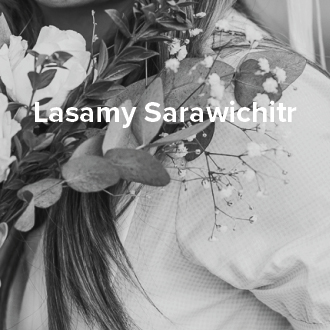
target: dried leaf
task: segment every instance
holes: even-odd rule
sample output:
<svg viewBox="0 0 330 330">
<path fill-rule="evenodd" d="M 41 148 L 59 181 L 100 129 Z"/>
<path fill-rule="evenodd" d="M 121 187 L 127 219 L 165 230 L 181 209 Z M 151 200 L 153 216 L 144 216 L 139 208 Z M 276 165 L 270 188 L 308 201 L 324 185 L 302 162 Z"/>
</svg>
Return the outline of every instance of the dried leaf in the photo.
<svg viewBox="0 0 330 330">
<path fill-rule="evenodd" d="M 167 185 L 170 181 L 170 177 L 168 173 L 164 168 L 161 163 L 148 153 L 144 151 L 140 150 L 128 149 L 110 149 L 105 155 L 106 161 L 117 169 L 121 178 L 125 180 L 130 181 L 136 182 L 152 186 L 163 186 Z"/>
<path fill-rule="evenodd" d="M 34 206 L 41 208 L 47 208 L 51 206 L 57 202 L 60 198 L 62 193 L 62 181 L 58 179 L 45 179 L 26 186 L 19 190 L 17 194 L 20 199 L 24 200 L 24 195 L 27 191 L 31 192 L 34 198 Z"/>
<path fill-rule="evenodd" d="M 22 197 L 28 204 L 26 208 L 20 217 L 16 222 L 14 227 L 18 230 L 24 232 L 26 232 L 32 229 L 35 223 L 35 207 L 34 202 L 33 195 L 30 191 L 25 191 Z"/>
</svg>

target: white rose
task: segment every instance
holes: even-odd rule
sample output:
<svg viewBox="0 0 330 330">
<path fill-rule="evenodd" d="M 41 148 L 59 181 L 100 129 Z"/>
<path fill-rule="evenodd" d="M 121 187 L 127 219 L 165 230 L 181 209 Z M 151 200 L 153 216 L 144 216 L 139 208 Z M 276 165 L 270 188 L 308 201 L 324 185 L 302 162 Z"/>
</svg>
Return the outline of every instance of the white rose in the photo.
<svg viewBox="0 0 330 330">
<path fill-rule="evenodd" d="M 37 91 L 31 104 L 45 98 L 53 98 L 50 102 L 40 107 L 41 110 L 46 110 L 52 107 L 61 107 L 69 92 L 81 84 L 86 77 L 86 71 L 90 57 L 90 53 L 86 51 L 86 41 L 79 33 L 72 31 L 62 31 L 53 26 L 42 28 L 36 44 L 33 50 L 41 54 L 50 55 L 57 51 L 63 51 L 73 55 L 64 65 L 68 70 L 57 67 L 57 72 L 50 85 Z M 6 87 L 8 94 L 16 101 L 24 104 L 29 105 L 32 93 L 32 87 L 28 76 L 28 72 L 34 71 L 34 57 L 28 53 L 25 57 L 27 47 L 27 43 L 19 37 L 11 36 L 9 49 L 5 44 L 0 50 L 0 76 Z"/>
<path fill-rule="evenodd" d="M 6 96 L 0 93 L 0 183 L 6 179 L 8 172 L 8 167 L 16 158 L 15 156 L 11 156 L 11 139 L 21 128 L 20 124 L 11 118 L 11 113 L 6 110 L 8 106 L 8 101 Z"/>
</svg>

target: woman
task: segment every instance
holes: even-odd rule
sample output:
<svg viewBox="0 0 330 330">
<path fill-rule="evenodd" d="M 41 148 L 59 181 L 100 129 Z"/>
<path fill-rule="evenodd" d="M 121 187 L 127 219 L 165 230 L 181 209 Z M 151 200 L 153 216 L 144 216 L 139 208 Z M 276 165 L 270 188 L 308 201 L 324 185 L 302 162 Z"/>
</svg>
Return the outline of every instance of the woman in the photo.
<svg viewBox="0 0 330 330">
<path fill-rule="evenodd" d="M 140 199 L 122 212 L 117 200 L 105 194 L 79 194 L 67 189 L 60 201 L 47 212 L 39 214 L 40 227 L 31 232 L 25 241 L 25 253 L 15 274 L 9 298 L 6 329 L 89 329 L 127 329 L 137 327 L 144 330 L 163 329 L 269 329 L 328 329 L 330 325 L 330 312 L 329 213 L 328 168 L 330 103 L 329 94 L 330 80 L 308 64 L 301 76 L 283 93 L 283 103 L 299 109 L 289 127 L 292 135 L 287 140 L 287 148 L 294 156 L 284 164 L 290 175 L 290 184 L 285 187 L 281 181 L 271 178 L 267 198 L 255 198 L 254 186 L 247 189 L 246 193 L 259 209 L 260 223 L 255 226 L 237 225 L 237 230 L 220 236 L 219 241 L 211 243 L 207 240 L 215 211 L 208 190 L 204 190 L 199 183 L 192 181 L 187 184 L 180 180 L 176 171 L 170 171 L 174 180 L 163 190 L 143 188 Z M 63 28 L 75 29 L 90 39 L 89 21 L 91 8 L 99 13 L 97 31 L 99 37 L 107 36 L 111 44 L 111 29 L 102 19 L 102 10 L 110 7 L 125 12 L 132 1 L 54 0 L 23 1 L 26 11 L 20 14 L 20 1 L 1 1 L 1 4 L 12 29 L 17 34 L 21 32 L 33 43 L 41 16 L 44 25 L 53 24 Z M 207 12 L 207 19 L 199 24 L 205 31 L 192 46 L 191 55 L 200 55 L 213 52 L 215 41 L 211 36 L 216 22 L 227 13 L 233 29 L 249 24 L 248 20 L 234 12 L 227 12 L 235 1 L 203 0 L 196 5 L 195 12 Z M 219 153 L 225 140 L 231 148 L 244 149 L 246 142 L 241 133 L 228 126 L 218 124 L 210 146 Z M 225 61 L 236 66 L 243 54 L 229 53 Z M 126 224 L 129 228 L 122 248 L 117 233 Z M 203 156 L 191 162 L 192 167 L 205 169 L 207 165 Z M 221 168 L 234 168 L 237 162 L 224 157 L 221 161 Z M 269 164 L 258 159 L 255 164 L 263 171 L 269 170 Z M 125 252 L 132 264 L 135 276 L 127 265 Z M 80 22 L 73 21 L 71 17 L 79 12 Z M 237 219 L 244 211 L 239 206 Z M 121 271 L 116 273 L 113 261 Z"/>
</svg>

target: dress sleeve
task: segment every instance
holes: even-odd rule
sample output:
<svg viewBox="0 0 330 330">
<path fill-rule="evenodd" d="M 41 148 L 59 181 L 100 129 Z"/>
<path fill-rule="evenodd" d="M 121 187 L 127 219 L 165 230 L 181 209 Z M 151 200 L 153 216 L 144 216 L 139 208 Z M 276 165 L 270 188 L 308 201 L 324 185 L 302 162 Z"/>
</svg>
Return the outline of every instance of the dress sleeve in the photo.
<svg viewBox="0 0 330 330">
<path fill-rule="evenodd" d="M 215 211 L 211 188 L 206 184 L 202 185 L 196 177 L 209 170 L 204 154 L 187 165 L 192 170 L 188 170 L 180 197 L 177 221 L 177 238 L 183 253 L 192 262 L 204 267 L 224 281 L 239 289 L 252 291 L 255 297 L 272 309 L 287 318 L 296 330 L 323 329 L 330 329 L 330 80 L 308 65 L 303 73 L 284 93 L 281 102 L 286 106 L 296 107 L 292 122 L 285 124 L 285 148 L 290 154 L 278 158 L 268 157 L 256 157 L 247 161 L 264 174 L 265 181 L 253 179 L 250 183 L 244 175 L 240 178 L 243 188 L 234 182 L 234 193 L 225 199 L 218 189 L 213 190 L 215 201 L 221 210 L 216 221 L 221 232 L 215 231 L 215 241 L 209 241 L 215 220 Z M 244 134 L 228 123 L 217 123 L 215 133 L 208 150 L 220 154 L 245 152 L 247 143 Z M 239 165 L 237 159 L 219 155 L 212 158 L 224 172 L 229 172 Z M 251 223 L 243 219 L 249 219 L 252 214 L 259 221 Z M 261 194 L 258 185 L 263 185 Z"/>
</svg>

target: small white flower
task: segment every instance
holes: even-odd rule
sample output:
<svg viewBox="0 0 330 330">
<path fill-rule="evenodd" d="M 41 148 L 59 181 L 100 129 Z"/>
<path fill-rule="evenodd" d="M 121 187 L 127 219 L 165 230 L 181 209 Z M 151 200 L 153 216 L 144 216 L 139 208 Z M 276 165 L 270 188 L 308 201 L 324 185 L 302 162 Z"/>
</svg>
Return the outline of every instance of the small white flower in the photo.
<svg viewBox="0 0 330 330">
<path fill-rule="evenodd" d="M 174 58 L 167 60 L 165 63 L 165 68 L 171 70 L 175 73 L 177 73 L 180 66 L 180 63 L 178 59 L 175 59 Z"/>
<path fill-rule="evenodd" d="M 280 158 L 284 156 L 285 154 L 284 149 L 282 145 L 280 145 L 276 147 L 275 152 L 276 157 Z"/>
<path fill-rule="evenodd" d="M 250 217 L 249 220 L 251 224 L 255 224 L 258 220 L 258 216 L 256 215 L 254 215 Z"/>
<path fill-rule="evenodd" d="M 230 185 L 225 188 L 223 188 L 220 192 L 220 198 L 223 199 L 228 198 L 233 194 L 234 188 L 232 185 Z"/>
<path fill-rule="evenodd" d="M 221 105 L 220 101 L 214 98 L 209 98 L 208 101 L 208 106 L 210 106 L 212 108 L 220 107 Z"/>
<path fill-rule="evenodd" d="M 277 86 L 278 88 L 278 83 L 275 79 L 271 78 L 267 78 L 265 82 L 264 82 L 262 86 L 263 86 L 264 90 L 268 93 L 277 93 L 278 91 Z"/>
<path fill-rule="evenodd" d="M 247 181 L 248 182 L 252 182 L 255 178 L 256 174 L 255 176 L 255 171 L 254 171 L 251 169 L 247 169 L 244 174 L 243 176 Z"/>
<path fill-rule="evenodd" d="M 262 122 L 258 124 L 257 129 L 257 133 L 261 134 L 261 135 L 265 134 L 267 125 L 267 123 L 262 121 Z"/>
<path fill-rule="evenodd" d="M 197 134 L 193 135 L 187 138 L 186 140 L 189 142 L 192 142 L 195 138 L 196 140 L 196 135 Z"/>
<path fill-rule="evenodd" d="M 186 46 L 187 45 L 183 45 L 182 47 L 181 45 L 179 52 L 177 54 L 177 58 L 180 62 L 181 61 L 186 58 L 187 54 L 188 56 L 188 52 Z"/>
<path fill-rule="evenodd" d="M 193 37 L 197 36 L 203 32 L 203 29 L 195 28 L 196 29 L 191 29 L 189 30 L 190 36 L 191 37 Z"/>
<path fill-rule="evenodd" d="M 208 240 L 211 242 L 215 242 L 218 241 L 218 237 L 217 239 L 213 234 Z"/>
<path fill-rule="evenodd" d="M 286 81 L 287 77 L 285 70 L 281 68 L 277 67 L 273 70 L 273 71 L 276 76 L 277 79 L 279 83 L 282 83 Z"/>
<path fill-rule="evenodd" d="M 255 41 L 259 41 L 263 38 L 262 34 L 255 26 L 248 24 L 245 27 L 245 31 L 246 39 L 250 44 L 254 44 Z"/>
<path fill-rule="evenodd" d="M 170 55 L 173 55 L 177 54 L 180 49 L 181 45 L 181 43 L 180 39 L 176 38 L 175 38 L 171 41 L 173 42 L 169 45 Z"/>
<path fill-rule="evenodd" d="M 180 177 L 185 177 L 187 174 L 187 170 L 185 169 L 179 169 L 179 172 L 178 173 Z"/>
<path fill-rule="evenodd" d="M 230 29 L 230 25 L 229 21 L 225 19 L 222 19 L 218 21 L 215 26 L 216 30 L 221 31 L 228 32 Z"/>
<path fill-rule="evenodd" d="M 205 81 L 206 80 L 201 77 L 200 76 L 197 82 L 197 83 L 202 84 L 205 82 Z"/>
<path fill-rule="evenodd" d="M 228 231 L 228 227 L 224 225 L 221 225 L 218 230 L 219 231 L 222 233 L 226 233 Z"/>
<path fill-rule="evenodd" d="M 267 197 L 267 192 L 263 189 L 261 189 L 257 192 L 256 196 L 259 198 L 263 198 Z"/>
<path fill-rule="evenodd" d="M 93 44 L 94 43 L 99 39 L 97 35 L 95 33 L 92 39 Z"/>
<path fill-rule="evenodd" d="M 248 156 L 252 158 L 257 157 L 259 157 L 265 154 L 265 152 L 267 149 L 266 145 L 264 144 L 258 144 L 254 142 L 249 142 L 247 146 L 247 148 Z"/>
<path fill-rule="evenodd" d="M 203 185 L 204 189 L 209 189 L 211 186 L 209 181 L 207 180 L 203 180 L 202 183 L 202 187 Z"/>
<path fill-rule="evenodd" d="M 207 56 L 201 63 L 201 65 L 205 66 L 207 68 L 211 68 L 214 62 L 214 60 L 212 56 Z"/>
<path fill-rule="evenodd" d="M 190 44 L 190 40 L 189 39 L 185 39 L 184 43 L 187 45 Z"/>
<path fill-rule="evenodd" d="M 199 12 L 201 13 L 197 13 L 195 16 L 195 17 L 199 18 L 203 18 L 207 15 L 206 14 L 205 12 Z"/>
<path fill-rule="evenodd" d="M 258 107 L 268 107 L 270 103 L 270 99 L 268 95 L 266 94 L 257 93 L 257 96 L 252 100 L 257 103 Z"/>
<path fill-rule="evenodd" d="M 209 76 L 208 82 L 210 85 L 210 96 L 217 99 L 217 100 L 221 100 L 222 99 L 224 95 L 225 87 L 218 74 L 214 73 Z"/>
<path fill-rule="evenodd" d="M 258 61 L 259 66 L 264 73 L 262 74 L 266 73 L 269 73 L 270 71 L 270 65 L 267 59 L 265 58 L 260 58 Z"/>
</svg>

